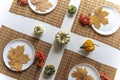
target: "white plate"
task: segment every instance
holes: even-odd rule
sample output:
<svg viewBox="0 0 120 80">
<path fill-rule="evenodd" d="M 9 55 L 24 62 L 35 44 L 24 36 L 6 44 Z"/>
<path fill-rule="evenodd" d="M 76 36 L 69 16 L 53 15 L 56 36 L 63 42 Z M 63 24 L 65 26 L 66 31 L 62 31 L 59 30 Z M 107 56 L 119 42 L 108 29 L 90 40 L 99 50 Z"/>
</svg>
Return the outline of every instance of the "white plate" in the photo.
<svg viewBox="0 0 120 80">
<path fill-rule="evenodd" d="M 33 5 L 31 2 L 31 0 L 28 0 L 28 3 L 31 9 L 35 12 L 41 14 L 45 14 L 50 12 L 55 9 L 56 6 L 58 2 L 58 0 L 47 0 L 52 3 L 52 7 L 46 10 L 46 12 L 37 11 L 36 9 L 36 5 Z"/>
<path fill-rule="evenodd" d="M 88 75 L 91 75 L 94 79 L 95 80 L 101 80 L 99 74 L 99 72 L 92 66 L 88 64 L 86 64 L 82 63 L 84 64 L 79 64 L 73 67 L 70 72 L 68 76 L 68 80 L 76 80 L 76 78 L 74 78 L 70 75 L 74 72 L 72 71 L 76 71 L 76 67 L 79 67 L 86 68 L 88 72 Z"/>
<path fill-rule="evenodd" d="M 107 17 L 105 18 L 108 18 L 108 22 L 110 22 L 106 25 L 102 25 L 101 23 L 101 26 L 98 30 L 96 27 L 95 28 L 93 24 L 92 27 L 97 33 L 104 35 L 109 35 L 114 33 L 119 29 L 120 25 L 120 16 L 119 12 L 115 9 L 111 7 L 107 6 L 102 6 L 102 9 L 108 12 L 109 13 Z M 95 14 L 94 13 L 93 11 L 91 15 Z"/>
<path fill-rule="evenodd" d="M 10 60 L 8 57 L 8 53 L 11 48 L 11 47 L 15 48 L 19 45 L 24 45 L 25 49 L 24 53 L 29 55 L 30 60 L 25 64 L 23 64 L 22 70 L 24 70 L 30 67 L 32 64 L 35 58 L 35 52 L 34 48 L 30 42 L 24 39 L 15 39 L 11 41 L 5 46 L 3 53 L 3 60 L 6 66 L 10 69 L 14 71 L 17 71 L 14 69 L 12 69 L 8 63 Z"/>
</svg>

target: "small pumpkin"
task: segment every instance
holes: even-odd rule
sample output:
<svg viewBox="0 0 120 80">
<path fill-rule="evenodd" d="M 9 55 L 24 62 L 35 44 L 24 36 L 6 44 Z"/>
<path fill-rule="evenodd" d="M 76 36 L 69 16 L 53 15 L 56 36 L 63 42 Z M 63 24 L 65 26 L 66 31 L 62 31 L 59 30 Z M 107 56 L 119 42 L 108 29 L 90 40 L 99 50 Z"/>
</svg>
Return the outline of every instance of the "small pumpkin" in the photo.
<svg viewBox="0 0 120 80">
<path fill-rule="evenodd" d="M 70 41 L 70 37 L 69 33 L 68 33 L 64 31 L 59 31 L 56 35 L 55 37 L 57 42 L 61 44 L 66 44 Z"/>
<path fill-rule="evenodd" d="M 86 40 L 80 48 L 85 49 L 87 51 L 92 51 L 96 48 L 95 47 L 94 43 L 90 40 Z"/>
<path fill-rule="evenodd" d="M 36 27 L 35 25 L 34 32 L 38 34 L 39 34 L 44 32 L 44 28 L 41 26 L 37 25 Z"/>
<path fill-rule="evenodd" d="M 77 11 L 77 9 L 74 5 L 70 5 L 69 7 L 68 5 L 68 13 L 73 14 Z"/>
<path fill-rule="evenodd" d="M 45 74 L 49 75 L 49 76 L 54 74 L 55 72 L 55 67 L 54 66 L 50 64 L 51 65 L 46 65 L 45 70 Z"/>
</svg>

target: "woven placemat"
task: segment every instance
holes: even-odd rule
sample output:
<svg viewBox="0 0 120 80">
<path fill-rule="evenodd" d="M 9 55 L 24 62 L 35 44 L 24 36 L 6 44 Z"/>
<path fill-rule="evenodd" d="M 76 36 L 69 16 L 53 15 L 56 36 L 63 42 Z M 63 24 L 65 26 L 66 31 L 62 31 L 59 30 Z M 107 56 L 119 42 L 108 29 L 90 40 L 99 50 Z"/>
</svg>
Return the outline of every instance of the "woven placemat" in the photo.
<svg viewBox="0 0 120 80">
<path fill-rule="evenodd" d="M 14 39 L 18 38 L 22 38 L 27 40 L 31 42 L 34 47 L 36 51 L 39 50 L 43 51 L 45 56 L 45 61 L 47 57 L 51 47 L 51 44 L 45 42 L 32 37 L 26 35 L 11 29 L 4 26 L 2 26 L 0 30 L 0 73 L 2 73 L 10 76 L 15 78 L 19 80 L 38 80 L 39 77 L 42 70 L 42 68 L 38 68 L 37 66 L 37 62 L 35 60 L 34 62 L 28 69 L 22 72 L 16 72 L 12 71 L 6 67 L 3 61 L 2 55 L 4 48 L 8 42 Z"/>
<path fill-rule="evenodd" d="M 116 69 L 109 66 L 103 64 L 91 59 L 84 56 L 82 56 L 79 54 L 69 50 L 65 49 L 63 56 L 61 61 L 56 75 L 55 80 L 68 80 L 68 75 L 71 69 L 76 65 L 82 63 L 86 63 L 91 65 L 95 67 L 100 73 L 103 72 L 107 75 L 105 76 L 107 76 L 111 79 L 109 80 L 114 80 L 115 75 L 116 71 Z"/>
<path fill-rule="evenodd" d="M 86 27 L 82 26 L 79 22 L 80 13 L 84 13 L 86 15 L 90 15 L 93 10 L 97 7 L 104 6 L 102 5 L 106 5 L 116 8 L 120 13 L 120 6 L 115 5 L 115 4 L 102 0 L 82 0 L 80 5 L 79 8 L 76 18 L 72 27 L 72 30 L 71 31 L 77 34 L 88 37 L 95 39 L 110 45 L 118 49 L 120 49 L 120 29 L 115 33 L 111 35 L 107 36 L 105 36 L 98 34 L 90 27 Z"/>
<path fill-rule="evenodd" d="M 41 21 L 46 22 L 53 25 L 57 27 L 61 27 L 61 25 L 63 21 L 66 11 L 67 8 L 70 0 L 58 0 L 58 3 L 56 7 L 51 13 L 46 14 L 42 15 L 44 14 L 38 14 L 32 11 L 29 6 L 25 6 L 25 7 L 19 5 L 17 1 L 19 0 L 13 0 L 12 7 L 11 5 L 10 12 L 12 12 L 16 14 L 22 15 L 28 17 L 36 19 Z"/>
</svg>

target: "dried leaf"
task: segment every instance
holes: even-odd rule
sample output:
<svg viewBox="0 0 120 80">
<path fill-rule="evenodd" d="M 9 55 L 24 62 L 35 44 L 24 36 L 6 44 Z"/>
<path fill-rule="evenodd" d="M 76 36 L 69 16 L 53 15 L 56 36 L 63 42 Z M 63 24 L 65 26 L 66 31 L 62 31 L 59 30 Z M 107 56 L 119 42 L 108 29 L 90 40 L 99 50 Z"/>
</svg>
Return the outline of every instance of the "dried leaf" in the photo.
<svg viewBox="0 0 120 80">
<path fill-rule="evenodd" d="M 32 5 L 33 4 L 37 4 L 43 2 L 48 2 L 48 0 L 31 0 Z"/>
<path fill-rule="evenodd" d="M 30 59 L 28 54 L 24 54 L 24 50 L 25 50 L 24 46 L 19 46 L 19 44 L 16 48 L 12 48 L 12 46 L 8 53 L 8 58 L 11 60 L 7 63 L 11 66 L 10 67 L 18 71 L 21 71 L 22 69 L 23 64 L 26 64 Z"/>
<path fill-rule="evenodd" d="M 108 25 L 108 19 L 105 17 L 107 17 L 109 13 L 107 11 L 103 11 L 101 6 L 99 9 L 98 7 L 98 9 L 94 11 L 94 15 L 90 16 L 90 23 L 94 25 L 98 30 L 101 26 L 100 24 L 106 25 L 107 23 Z"/>
<path fill-rule="evenodd" d="M 94 80 L 94 79 L 91 75 L 87 75 L 88 73 L 86 68 L 76 67 L 76 71 L 73 71 L 72 75 L 71 73 L 72 77 L 76 78 L 76 80 Z"/>
<path fill-rule="evenodd" d="M 35 5 L 36 5 L 36 10 L 39 11 L 40 10 L 42 12 L 46 12 L 46 9 L 48 9 L 52 7 L 52 3 L 50 2 L 47 1 L 49 0 L 31 0 L 31 3 Z"/>
</svg>

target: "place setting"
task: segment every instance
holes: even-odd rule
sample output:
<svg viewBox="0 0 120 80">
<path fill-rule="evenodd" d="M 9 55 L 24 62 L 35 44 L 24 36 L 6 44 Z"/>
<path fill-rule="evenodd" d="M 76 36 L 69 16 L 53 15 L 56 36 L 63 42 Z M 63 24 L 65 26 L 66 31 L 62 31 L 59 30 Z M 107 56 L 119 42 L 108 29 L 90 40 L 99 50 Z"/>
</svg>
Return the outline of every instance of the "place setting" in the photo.
<svg viewBox="0 0 120 80">
<path fill-rule="evenodd" d="M 55 79 L 58 80 L 59 78 L 65 80 L 77 80 L 81 79 L 86 80 L 114 80 L 115 75 L 116 73 L 116 69 L 110 66 L 103 64 L 92 59 L 88 58 L 85 56 L 80 55 L 80 54 L 67 49 L 65 49 L 63 56 L 58 69 Z M 65 67 L 66 66 L 68 67 Z"/>
<path fill-rule="evenodd" d="M 55 26 L 59 28 L 61 27 L 64 16 L 65 16 L 66 10 L 68 6 L 70 0 L 13 0 L 13 2 L 11 6 L 9 11 L 16 14 L 21 15 L 25 17 L 33 18 L 34 19 L 48 23 L 53 25 L 54 26 Z"/>
<path fill-rule="evenodd" d="M 51 44 L 35 38 L 22 33 L 18 32 L 3 25 L 2 26 L 0 30 L 0 33 L 4 33 L 2 34 L 0 34 L 0 39 L 1 37 L 0 41 L 3 43 L 0 43 L 1 47 L 0 52 L 4 54 L 0 54 L 1 55 L 0 64 L 1 64 L 0 67 L 1 68 L 0 71 L 1 75 L 0 76 L 3 75 L 5 76 L 5 77 L 2 77 L 6 79 L 6 76 L 7 75 L 11 75 L 11 76 L 7 78 L 10 79 L 17 80 L 21 79 L 19 80 L 28 79 L 32 80 L 34 79 L 38 79 L 42 69 L 43 69 L 44 64 L 49 53 L 50 47 L 51 49 Z M 8 35 L 11 34 L 15 34 L 12 37 Z M 29 75 L 29 77 L 25 77 L 27 76 Z M 6 32 L 7 30 L 7 34 Z M 1 50 L 2 49 L 4 50 Z M 20 75 L 22 76 L 19 76 Z"/>
<path fill-rule="evenodd" d="M 83 36 L 92 38 L 101 42 L 105 43 L 114 47 L 118 49 L 120 49 L 119 45 L 118 47 L 116 43 L 117 41 L 119 44 L 119 40 L 117 38 L 119 38 L 120 38 L 119 35 L 120 35 L 119 31 L 120 23 L 115 21 L 119 21 L 120 19 L 120 15 L 118 7 L 120 7 L 116 5 L 107 1 L 101 0 L 102 1 L 97 1 L 95 5 L 94 2 L 96 1 L 92 0 L 93 1 L 86 0 L 88 1 L 82 1 L 81 5 L 80 5 L 78 10 L 77 17 L 76 17 L 71 30 L 72 32 Z M 89 6 L 86 6 L 85 8 L 86 3 L 87 2 Z M 114 40 L 115 42 L 111 41 Z M 114 37 L 118 37 L 116 38 Z"/>
</svg>

